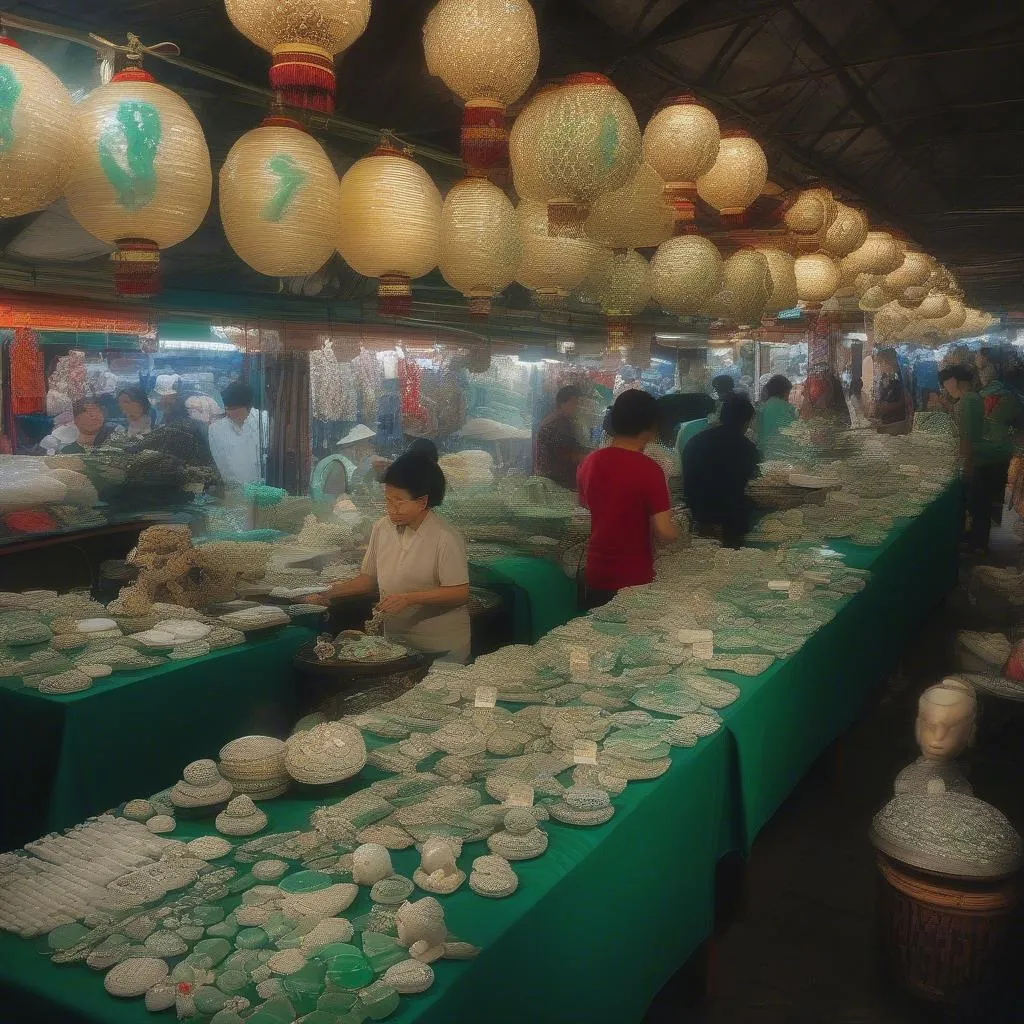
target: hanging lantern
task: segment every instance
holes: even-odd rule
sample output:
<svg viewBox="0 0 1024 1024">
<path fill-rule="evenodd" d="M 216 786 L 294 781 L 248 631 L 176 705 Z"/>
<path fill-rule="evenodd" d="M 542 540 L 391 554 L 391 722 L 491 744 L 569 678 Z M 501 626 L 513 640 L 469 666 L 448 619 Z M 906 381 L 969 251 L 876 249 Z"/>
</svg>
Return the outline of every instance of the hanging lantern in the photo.
<svg viewBox="0 0 1024 1024">
<path fill-rule="evenodd" d="M 270 83 L 286 105 L 332 114 L 335 107 L 335 58 L 350 47 L 365 31 L 370 17 L 371 0 L 225 0 L 226 13 L 236 29 L 257 46 L 271 54 Z"/>
<path fill-rule="evenodd" d="M 897 298 L 898 302 L 905 308 L 913 310 L 919 308 L 927 296 L 929 291 L 928 287 L 922 286 L 907 286 Z"/>
<path fill-rule="evenodd" d="M 760 195 L 767 181 L 768 164 L 762 147 L 743 130 L 730 130 L 722 133 L 719 151 L 715 162 L 709 170 L 697 180 L 697 191 L 701 199 L 719 212 L 728 223 L 742 219 L 742 214 Z"/>
<path fill-rule="evenodd" d="M 858 306 L 862 311 L 869 312 L 876 312 L 892 301 L 891 296 L 883 286 L 879 284 L 874 284 L 863 291 L 858 300 Z"/>
<path fill-rule="evenodd" d="M 793 308 L 797 305 L 798 299 L 794 257 L 788 252 L 774 248 L 757 248 L 766 259 L 771 280 L 771 290 L 765 310 L 766 314 L 774 314 L 783 310 Z"/>
<path fill-rule="evenodd" d="M 718 291 L 722 280 L 723 260 L 717 247 L 709 239 L 696 235 L 685 235 L 669 239 L 658 248 L 651 262 L 651 280 L 653 297 L 666 312 L 678 315 L 692 315 L 698 313 L 707 301 Z"/>
<path fill-rule="evenodd" d="M 823 243 L 828 229 L 836 218 L 837 212 L 837 204 L 829 189 L 822 187 L 802 190 L 785 212 L 783 218 L 787 228 L 798 247 L 804 251 L 813 252 Z"/>
<path fill-rule="evenodd" d="M 338 250 L 352 269 L 365 277 L 378 279 L 379 310 L 386 315 L 405 315 L 411 308 L 411 280 L 424 276 L 438 265 L 441 218 L 441 199 L 439 191 L 427 173 L 406 154 L 385 142 L 350 168 L 340 181 Z"/>
<path fill-rule="evenodd" d="M 963 327 L 967 317 L 967 308 L 961 300 L 953 296 L 947 298 L 948 306 L 947 313 L 932 320 L 932 325 L 943 334 L 950 335 Z"/>
<path fill-rule="evenodd" d="M 602 246 L 615 249 L 636 248 L 655 248 L 674 234 L 674 213 L 664 200 L 664 181 L 648 163 L 642 163 L 634 177 L 622 187 L 602 194 L 595 201 L 585 224 L 585 235 Z"/>
<path fill-rule="evenodd" d="M 945 294 L 933 290 L 929 292 L 925 299 L 918 306 L 915 314 L 918 318 L 926 320 L 935 320 L 946 316 L 950 310 L 950 300 Z"/>
<path fill-rule="evenodd" d="M 837 201 L 835 217 L 827 229 L 821 245 L 821 251 L 838 260 L 859 248 L 866 239 L 868 231 L 868 220 L 861 211 Z"/>
<path fill-rule="evenodd" d="M 631 318 L 643 311 L 651 297 L 651 279 L 650 266 L 645 258 L 634 250 L 612 253 L 606 274 L 596 297 L 607 320 L 609 346 L 623 346 L 628 340 Z"/>
<path fill-rule="evenodd" d="M 935 264 L 927 254 L 912 250 L 906 250 L 901 265 L 885 276 L 884 281 L 885 287 L 895 294 L 903 292 L 906 288 L 923 286 L 930 280 Z"/>
<path fill-rule="evenodd" d="M 219 199 L 221 218 L 227 239 L 240 258 L 259 273 L 279 277 L 301 277 L 317 273 L 331 257 L 336 247 L 339 189 L 337 176 L 324 149 L 294 121 L 286 118 L 271 117 L 235 142 L 219 175 Z"/>
<path fill-rule="evenodd" d="M 840 266 L 844 281 L 852 282 L 860 273 L 884 275 L 896 270 L 903 262 L 904 252 L 895 238 L 886 231 L 868 231 L 865 240 L 861 246 L 842 259 Z"/>
<path fill-rule="evenodd" d="M 520 199 L 546 203 L 545 190 L 541 176 L 541 169 L 534 150 L 535 143 L 545 119 L 547 110 L 560 86 L 554 83 L 548 83 L 543 85 L 521 111 L 512 126 L 508 140 L 509 160 L 514 190 Z"/>
<path fill-rule="evenodd" d="M 138 66 L 130 66 L 114 76 L 110 83 L 91 92 L 77 107 L 80 130 L 74 166 L 64 192 L 71 214 L 84 228 L 101 241 L 116 247 L 113 256 L 115 293 L 120 296 L 151 297 L 159 290 L 159 252 L 189 238 L 200 226 L 209 208 L 212 191 L 212 173 L 207 145 L 199 123 L 184 99 L 156 82 L 150 74 Z"/>
<path fill-rule="evenodd" d="M 833 297 L 840 284 L 840 269 L 830 257 L 822 253 L 800 255 L 795 261 L 794 269 L 795 273 L 798 299 L 811 308 L 819 308 L 821 304 Z"/>
<path fill-rule="evenodd" d="M 677 232 L 682 232 L 695 218 L 694 198 L 697 194 L 697 179 L 711 170 L 718 155 L 720 143 L 719 123 L 712 112 L 699 104 L 692 95 L 680 95 L 667 100 L 649 121 L 643 136 L 644 158 L 665 182 L 665 196 L 674 211 Z"/>
<path fill-rule="evenodd" d="M 60 79 L 44 64 L 24 51 L 11 39 L 0 34 L 0 218 L 12 217 L 41 210 L 60 198 L 70 173 L 78 122 L 71 98 Z"/>
<path fill-rule="evenodd" d="M 766 257 L 754 249 L 741 249 L 729 257 L 723 265 L 721 288 L 706 304 L 707 315 L 741 326 L 760 324 L 771 294 L 772 281 Z"/>
<path fill-rule="evenodd" d="M 539 198 L 548 203 L 550 233 L 579 237 L 593 201 L 602 193 L 623 186 L 635 173 L 641 160 L 641 136 L 630 102 L 601 74 L 587 73 L 568 76 L 563 85 L 542 95 L 538 110 L 531 112 L 515 146 L 510 144 L 510 156 L 518 190 L 521 179 L 530 191 L 519 193 L 521 198 Z"/>
<path fill-rule="evenodd" d="M 469 175 L 484 176 L 496 174 L 508 166 L 508 137 L 505 126 L 505 108 L 523 95 L 536 75 L 539 59 L 539 45 L 535 15 L 528 0 L 441 0 L 428 15 L 424 28 L 424 47 L 428 71 L 439 78 L 465 102 L 462 130 L 462 157 Z"/>
<path fill-rule="evenodd" d="M 513 282 L 522 252 L 514 207 L 503 191 L 485 178 L 466 178 L 454 186 L 445 199 L 442 207 L 440 237 L 440 269 L 446 282 L 469 299 L 471 315 L 488 316 L 492 299 Z"/>
<path fill-rule="evenodd" d="M 591 240 L 552 236 L 548 233 L 547 206 L 541 202 L 522 200 L 517 208 L 516 215 L 522 253 L 516 280 L 531 291 L 540 306 L 559 306 L 572 290 L 581 284 L 591 270 L 599 249 Z"/>
<path fill-rule="evenodd" d="M 879 309 L 874 315 L 873 326 L 876 343 L 892 343 L 909 326 L 914 319 L 911 313 L 894 301 L 888 303 Z"/>
</svg>

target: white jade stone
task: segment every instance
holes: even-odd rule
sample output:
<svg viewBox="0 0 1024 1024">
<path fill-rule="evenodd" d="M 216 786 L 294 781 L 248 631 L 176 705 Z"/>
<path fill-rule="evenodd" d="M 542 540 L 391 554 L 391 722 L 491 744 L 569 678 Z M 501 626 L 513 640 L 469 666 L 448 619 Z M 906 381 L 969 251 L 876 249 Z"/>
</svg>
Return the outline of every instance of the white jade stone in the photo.
<svg viewBox="0 0 1024 1024">
<path fill-rule="evenodd" d="M 153 958 L 130 958 L 117 965 L 106 974 L 104 981 L 105 990 L 111 995 L 126 998 L 142 996 L 151 988 L 165 978 L 170 970 L 164 960 Z"/>
<path fill-rule="evenodd" d="M 212 630 L 211 625 L 193 620 L 175 619 L 167 619 L 156 623 L 152 630 L 168 633 L 180 640 L 199 640 L 205 638 Z"/>
<path fill-rule="evenodd" d="M 102 632 L 119 628 L 113 619 L 105 618 L 92 618 L 80 620 L 76 623 L 76 631 L 82 633 Z"/>
</svg>

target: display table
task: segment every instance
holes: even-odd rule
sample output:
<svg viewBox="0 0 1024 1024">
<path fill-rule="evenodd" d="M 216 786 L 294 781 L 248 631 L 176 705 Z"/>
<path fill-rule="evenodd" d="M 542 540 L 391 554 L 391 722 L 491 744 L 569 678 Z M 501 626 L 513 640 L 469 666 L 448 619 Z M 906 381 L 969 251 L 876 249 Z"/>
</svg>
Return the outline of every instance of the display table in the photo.
<svg viewBox="0 0 1024 1024">
<path fill-rule="evenodd" d="M 437 982 L 427 994 L 405 999 L 393 1021 L 424 1024 L 487 1020 L 489 1024 L 560 1021 L 637 1022 L 658 990 L 712 932 L 715 864 L 722 855 L 750 843 L 814 758 L 848 726 L 898 654 L 904 638 L 955 580 L 960 498 L 952 487 L 915 520 L 901 522 L 880 549 L 857 552 L 859 561 L 876 569 L 865 590 L 842 603 L 836 616 L 794 655 L 757 679 L 728 676 L 742 686 L 743 696 L 723 712 L 725 728 L 690 750 L 673 749 L 671 769 L 657 781 L 631 783 L 615 802 L 615 818 L 601 827 L 581 830 L 549 822 L 550 847 L 541 859 L 515 865 L 522 881 L 518 893 L 504 901 L 484 901 L 465 888 L 442 900 L 451 932 L 484 948 L 472 963 L 436 963 Z M 100 978 L 84 967 L 57 967 L 39 955 L 46 940 L 26 941 L 0 934 L 0 981 L 9 993 L 8 1009 L 27 1021 L 49 1015 L 67 1022 L 126 1023 L 146 1017 L 140 1002 L 120 1002 L 104 995 Z M 264 805 L 274 831 L 304 827 L 314 803 L 287 798 Z M 394 854 L 395 870 L 409 876 L 417 860 L 414 852 Z M 465 869 L 486 848 L 469 843 L 460 862 Z M 184 821 L 174 835 L 186 839 L 204 830 Z M 368 907 L 366 890 L 346 916 L 357 917 Z M 165 786 L 178 776 L 185 754 L 160 780 Z M 359 789 L 378 774 L 368 769 L 350 789 Z"/>
<path fill-rule="evenodd" d="M 48 832 L 66 828 L 125 799 L 127 794 L 146 796 L 173 782 L 185 762 L 214 755 L 223 743 L 246 732 L 285 734 L 295 720 L 291 661 L 296 650 L 310 638 L 308 627 L 290 626 L 260 638 L 198 658 L 134 672 L 120 672 L 95 682 L 89 690 L 69 695 L 44 695 L 13 680 L 0 680 L 0 765 L 6 780 L 0 816 L 0 851 L 17 847 Z"/>
</svg>

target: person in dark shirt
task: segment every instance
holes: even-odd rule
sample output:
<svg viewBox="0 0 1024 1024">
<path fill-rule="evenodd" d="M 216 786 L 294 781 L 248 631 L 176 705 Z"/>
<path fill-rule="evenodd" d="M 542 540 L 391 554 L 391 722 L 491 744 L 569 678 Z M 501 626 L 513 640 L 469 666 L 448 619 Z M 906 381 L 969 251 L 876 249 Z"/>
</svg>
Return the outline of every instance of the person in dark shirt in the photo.
<svg viewBox="0 0 1024 1024">
<path fill-rule="evenodd" d="M 581 389 L 573 384 L 562 388 L 557 393 L 555 411 L 541 422 L 537 430 L 534 472 L 536 476 L 545 477 L 565 488 L 575 491 L 577 469 L 589 452 L 577 440 L 574 422 L 582 395 Z"/>
<path fill-rule="evenodd" d="M 720 424 L 697 435 L 688 442 L 683 453 L 683 477 L 684 497 L 701 532 L 707 535 L 720 533 L 722 541 L 727 547 L 740 547 L 750 527 L 751 506 L 745 492 L 747 483 L 757 475 L 759 456 L 756 445 L 744 435 L 756 412 L 746 395 L 731 395 L 723 402 Z"/>
<path fill-rule="evenodd" d="M 907 401 L 896 354 L 892 349 L 878 349 L 875 354 L 875 361 L 877 369 L 876 396 L 874 407 L 874 413 L 878 431 L 890 434 L 909 432 Z"/>
</svg>

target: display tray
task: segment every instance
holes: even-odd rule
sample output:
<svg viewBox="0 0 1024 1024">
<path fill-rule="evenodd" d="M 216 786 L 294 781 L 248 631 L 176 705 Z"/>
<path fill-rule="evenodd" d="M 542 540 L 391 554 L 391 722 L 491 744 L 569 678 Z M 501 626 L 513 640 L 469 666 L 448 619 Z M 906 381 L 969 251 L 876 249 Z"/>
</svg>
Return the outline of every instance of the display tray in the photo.
<svg viewBox="0 0 1024 1024">
<path fill-rule="evenodd" d="M 325 674 L 350 675 L 356 677 L 369 677 L 378 675 L 407 672 L 428 667 L 437 659 L 444 656 L 445 652 L 411 652 L 408 656 L 388 661 L 376 662 L 330 659 L 322 660 L 316 657 L 314 651 L 316 643 L 311 641 L 299 648 L 293 659 L 296 666 L 302 670 L 315 672 L 320 669 Z"/>
</svg>

